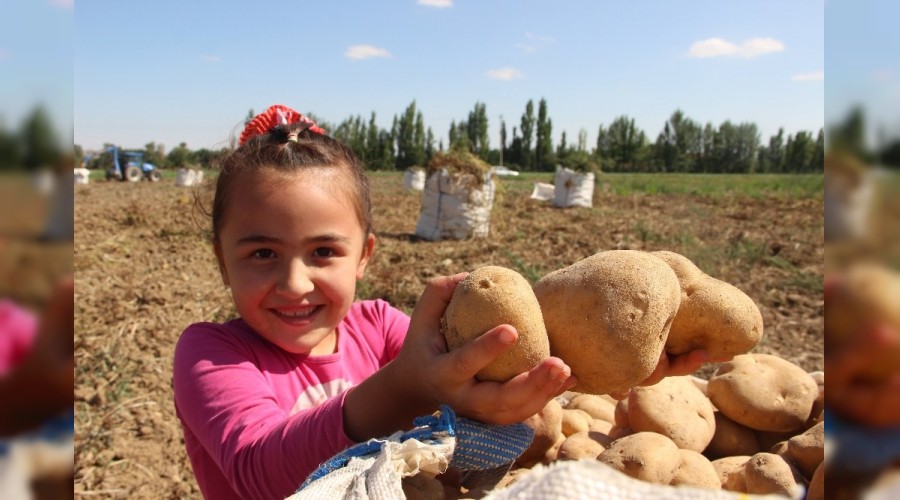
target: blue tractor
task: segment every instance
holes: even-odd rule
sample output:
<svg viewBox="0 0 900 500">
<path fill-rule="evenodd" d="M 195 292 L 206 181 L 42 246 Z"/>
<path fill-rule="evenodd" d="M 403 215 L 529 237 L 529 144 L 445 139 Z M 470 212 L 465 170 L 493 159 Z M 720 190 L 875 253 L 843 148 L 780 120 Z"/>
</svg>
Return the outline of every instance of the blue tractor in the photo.
<svg viewBox="0 0 900 500">
<path fill-rule="evenodd" d="M 117 146 L 107 147 L 107 151 L 112 153 L 113 165 L 106 171 L 106 180 L 117 180 L 135 182 L 145 179 L 155 182 L 161 180 L 161 175 L 157 167 L 150 163 L 143 162 L 143 152 L 126 151 L 120 152 Z"/>
</svg>

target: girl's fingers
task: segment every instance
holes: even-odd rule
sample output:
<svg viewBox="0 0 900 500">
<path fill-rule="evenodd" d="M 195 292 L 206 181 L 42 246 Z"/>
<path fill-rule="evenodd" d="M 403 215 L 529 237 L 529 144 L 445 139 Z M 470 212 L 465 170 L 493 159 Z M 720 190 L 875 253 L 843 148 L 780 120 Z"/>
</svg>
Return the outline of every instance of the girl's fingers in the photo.
<svg viewBox="0 0 900 500">
<path fill-rule="evenodd" d="M 674 356 L 669 356 L 669 365 L 668 376 L 680 376 L 689 375 L 695 372 L 705 363 L 709 360 L 709 356 L 706 350 L 694 350 L 682 355 Z"/>
<path fill-rule="evenodd" d="M 460 273 L 455 275 L 435 278 L 429 280 L 411 315 L 409 332 L 433 331 L 440 328 L 440 319 L 451 299 L 456 286 L 468 273 Z"/>
<path fill-rule="evenodd" d="M 515 328 L 509 325 L 500 325 L 449 353 L 445 361 L 450 379 L 461 382 L 472 378 L 482 369 L 488 365 L 509 349 L 518 340 L 518 334 Z"/>
</svg>

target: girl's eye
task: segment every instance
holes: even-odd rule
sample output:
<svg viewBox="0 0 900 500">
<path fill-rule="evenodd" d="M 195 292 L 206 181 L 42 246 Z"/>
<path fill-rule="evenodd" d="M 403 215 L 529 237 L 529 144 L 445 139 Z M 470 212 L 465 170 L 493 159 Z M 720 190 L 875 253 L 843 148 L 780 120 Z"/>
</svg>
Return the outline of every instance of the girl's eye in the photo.
<svg viewBox="0 0 900 500">
<path fill-rule="evenodd" d="M 274 258 L 275 254 L 272 250 L 268 249 L 260 249 L 253 252 L 252 257 L 260 259 L 269 259 Z"/>
<path fill-rule="evenodd" d="M 324 258 L 331 257 L 335 255 L 335 251 L 330 248 L 325 247 L 321 247 L 315 249 L 313 253 L 315 257 Z"/>
</svg>

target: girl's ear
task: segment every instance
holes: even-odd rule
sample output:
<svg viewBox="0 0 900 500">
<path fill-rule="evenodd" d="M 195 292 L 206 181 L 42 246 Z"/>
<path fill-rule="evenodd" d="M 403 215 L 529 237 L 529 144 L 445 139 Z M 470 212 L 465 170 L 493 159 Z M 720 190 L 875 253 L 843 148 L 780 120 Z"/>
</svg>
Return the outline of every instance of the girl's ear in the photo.
<svg viewBox="0 0 900 500">
<path fill-rule="evenodd" d="M 374 252 L 376 240 L 375 234 L 369 233 L 365 242 L 360 261 L 357 268 L 356 279 L 361 279 L 364 275 L 367 264 Z"/>
<path fill-rule="evenodd" d="M 224 260 L 220 243 L 216 240 L 213 245 L 221 277 L 224 285 L 226 286 L 230 286 L 226 268 L 224 264 Z"/>
</svg>

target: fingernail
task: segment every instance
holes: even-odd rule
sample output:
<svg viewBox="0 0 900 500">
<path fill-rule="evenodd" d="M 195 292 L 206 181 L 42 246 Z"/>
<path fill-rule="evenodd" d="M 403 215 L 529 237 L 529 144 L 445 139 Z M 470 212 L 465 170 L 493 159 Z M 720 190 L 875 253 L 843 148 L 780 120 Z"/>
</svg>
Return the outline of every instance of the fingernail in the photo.
<svg viewBox="0 0 900 500">
<path fill-rule="evenodd" d="M 498 338 L 502 344 L 511 344 L 515 342 L 517 337 L 515 333 L 507 329 L 504 329 L 499 332 Z"/>
<path fill-rule="evenodd" d="M 551 380 L 562 379 L 568 378 L 570 374 L 568 367 L 556 365 L 550 367 L 549 373 L 549 377 Z"/>
<path fill-rule="evenodd" d="M 460 282 L 468 276 L 469 272 L 461 272 L 451 276 L 451 281 L 456 284 Z"/>
</svg>

